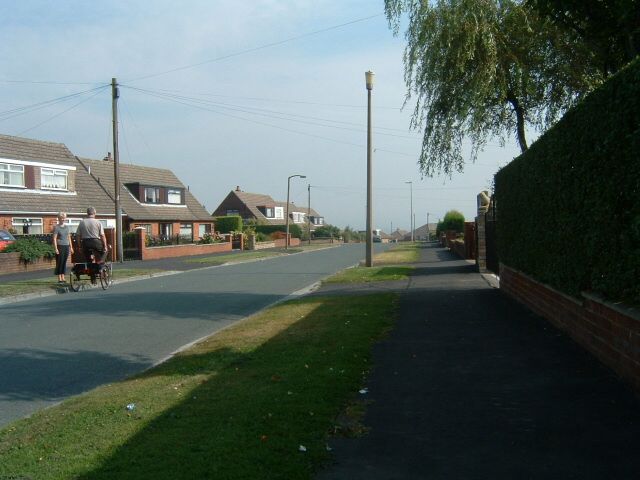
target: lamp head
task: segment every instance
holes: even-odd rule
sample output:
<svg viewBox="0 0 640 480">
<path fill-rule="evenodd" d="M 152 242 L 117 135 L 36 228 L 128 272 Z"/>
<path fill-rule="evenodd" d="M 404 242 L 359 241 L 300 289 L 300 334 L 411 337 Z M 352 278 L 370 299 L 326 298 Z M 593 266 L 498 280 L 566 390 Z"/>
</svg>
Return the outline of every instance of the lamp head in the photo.
<svg viewBox="0 0 640 480">
<path fill-rule="evenodd" d="M 375 74 L 371 71 L 367 71 L 366 73 L 365 71 L 366 82 L 366 86 L 367 90 L 371 90 L 373 89 L 374 79 Z"/>
</svg>

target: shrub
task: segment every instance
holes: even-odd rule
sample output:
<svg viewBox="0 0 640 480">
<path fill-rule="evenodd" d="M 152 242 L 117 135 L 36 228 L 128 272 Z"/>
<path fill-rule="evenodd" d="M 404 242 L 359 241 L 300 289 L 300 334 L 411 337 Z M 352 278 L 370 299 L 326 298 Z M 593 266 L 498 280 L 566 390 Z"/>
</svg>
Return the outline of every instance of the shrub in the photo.
<svg viewBox="0 0 640 480">
<path fill-rule="evenodd" d="M 266 235 L 269 235 L 275 232 L 286 232 L 286 225 L 255 225 L 255 229 L 256 233 L 262 233 Z M 302 234 L 302 231 L 299 225 L 295 224 L 289 224 L 289 231 L 292 237 L 296 238 L 300 238 Z"/>
<path fill-rule="evenodd" d="M 450 210 L 445 214 L 444 219 L 437 224 L 437 235 L 448 230 L 451 230 L 460 233 L 464 232 L 464 215 L 460 212 L 456 210 Z"/>
<path fill-rule="evenodd" d="M 613 300 L 626 300 L 640 305 L 640 158 L 640 60 L 636 60 L 615 75 L 562 118 L 523 154 L 497 173 L 495 178 L 498 248 L 500 261 L 560 290 L 578 297 L 582 291 L 593 291 Z"/>
<path fill-rule="evenodd" d="M 55 251 L 52 245 L 32 238 L 17 239 L 14 243 L 7 246 L 4 250 L 5 253 L 14 252 L 20 252 L 20 260 L 26 263 L 30 263 L 42 258 L 50 259 L 55 257 Z"/>
<path fill-rule="evenodd" d="M 239 216 L 233 215 L 235 216 L 222 216 L 214 218 L 214 223 L 216 231 L 222 233 L 226 233 L 237 232 L 242 231 L 243 225 L 242 218 Z"/>
</svg>

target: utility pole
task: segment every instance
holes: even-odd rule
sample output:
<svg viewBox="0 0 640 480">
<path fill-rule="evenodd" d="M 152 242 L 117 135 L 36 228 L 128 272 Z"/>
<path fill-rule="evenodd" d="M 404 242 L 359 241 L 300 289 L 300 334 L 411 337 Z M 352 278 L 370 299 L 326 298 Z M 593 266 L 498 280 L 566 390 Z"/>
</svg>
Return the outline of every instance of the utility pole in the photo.
<svg viewBox="0 0 640 480">
<path fill-rule="evenodd" d="M 113 133 L 114 167 L 114 195 L 115 205 L 116 227 L 116 233 L 115 238 L 117 253 L 116 261 L 123 263 L 123 250 L 122 217 L 120 199 L 120 192 L 121 188 L 119 174 L 119 159 L 118 136 L 118 118 L 117 101 L 119 97 L 119 91 L 116 77 L 112 79 L 112 111 Z"/>
<path fill-rule="evenodd" d="M 427 241 L 430 241 L 430 235 L 429 218 L 429 212 L 427 212 L 427 223 L 426 227 L 427 233 Z"/>
<path fill-rule="evenodd" d="M 310 213 L 311 207 L 310 209 L 311 190 L 311 186 L 312 185 L 308 184 L 308 213 L 307 217 L 308 229 L 308 244 L 311 245 L 311 228 Z"/>
<path fill-rule="evenodd" d="M 372 225 L 373 221 L 372 188 L 372 163 L 373 159 L 372 134 L 372 92 L 374 81 L 374 73 L 370 71 L 365 72 L 367 95 L 367 185 L 367 201 L 366 224 L 366 254 L 365 263 L 366 267 L 373 267 L 373 242 Z"/>
</svg>

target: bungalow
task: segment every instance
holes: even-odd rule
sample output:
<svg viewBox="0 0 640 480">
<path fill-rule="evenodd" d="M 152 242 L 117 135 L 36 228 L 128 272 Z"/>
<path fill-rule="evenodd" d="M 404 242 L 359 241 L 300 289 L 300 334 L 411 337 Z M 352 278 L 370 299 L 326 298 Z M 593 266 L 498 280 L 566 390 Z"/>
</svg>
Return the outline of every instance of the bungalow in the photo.
<svg viewBox="0 0 640 480">
<path fill-rule="evenodd" d="M 245 192 L 238 186 L 235 190 L 231 191 L 214 211 L 213 216 L 239 215 L 245 223 L 254 221 L 260 224 L 283 225 L 287 223 L 285 218 L 287 207 L 286 202 L 278 202 L 268 195 Z M 324 218 L 313 209 L 302 207 L 290 202 L 289 207 L 290 223 L 304 226 L 307 222 L 307 216 L 309 216 L 312 231 L 317 227 L 325 224 Z"/>
<path fill-rule="evenodd" d="M 121 186 L 120 198 L 122 211 L 127 214 L 123 219 L 123 230 L 132 230 L 136 228 L 144 228 L 148 235 L 168 238 L 178 235 L 196 240 L 213 231 L 213 220 L 205 208 L 170 170 L 166 169 L 126 164 L 121 164 L 119 169 Z M 114 164 L 110 154 L 103 160 L 81 158 L 77 159 L 82 167 L 112 199 L 114 190 Z"/>
<path fill-rule="evenodd" d="M 97 211 L 96 217 L 107 227 L 115 227 L 113 165 L 110 155 L 104 160 L 80 159 L 72 154 L 64 144 L 0 135 L 0 228 L 14 231 L 19 234 L 36 234 L 51 233 L 57 221 L 57 212 L 67 211 L 67 222 L 74 229 L 85 215 L 87 206 L 94 206 Z M 169 237 L 177 234 L 197 239 L 213 230 L 213 221 L 206 210 L 170 170 L 121 164 L 120 169 L 122 188 L 120 196 L 123 213 L 123 230 L 131 230 L 137 227 L 144 227 L 150 235 L 163 235 Z"/>
</svg>

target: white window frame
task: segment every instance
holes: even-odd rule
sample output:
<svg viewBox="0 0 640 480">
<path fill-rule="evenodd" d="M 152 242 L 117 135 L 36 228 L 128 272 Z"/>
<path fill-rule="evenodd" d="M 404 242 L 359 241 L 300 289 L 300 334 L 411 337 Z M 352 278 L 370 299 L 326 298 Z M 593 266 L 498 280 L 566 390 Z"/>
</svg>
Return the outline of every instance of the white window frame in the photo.
<svg viewBox="0 0 640 480">
<path fill-rule="evenodd" d="M 274 214 L 275 214 L 274 218 L 277 219 L 284 219 L 284 207 L 280 207 L 276 206 L 274 209 Z"/>
<path fill-rule="evenodd" d="M 7 187 L 25 187 L 25 178 L 24 165 L 19 165 L 7 163 L 0 163 L 0 186 Z M 21 176 L 21 183 L 11 183 L 12 177 L 17 174 Z M 9 179 L 8 183 L 5 182 L 5 178 Z M 5 177 L 6 174 L 8 177 Z"/>
<path fill-rule="evenodd" d="M 57 169 L 46 167 L 41 167 L 41 189 L 64 191 L 68 191 L 68 174 L 67 170 Z M 62 187 L 56 186 L 57 182 L 55 181 L 58 177 L 63 179 L 64 186 Z M 54 178 L 52 184 L 47 184 L 45 180 L 45 176 Z"/>
<path fill-rule="evenodd" d="M 305 214 L 301 212 L 292 212 L 292 218 L 294 223 L 304 223 Z"/>
<path fill-rule="evenodd" d="M 20 233 L 17 234 L 22 234 L 22 229 L 26 221 L 30 222 L 29 223 L 29 234 L 44 234 L 44 229 L 43 218 L 31 217 L 12 217 L 12 227 Z M 40 231 L 32 231 L 35 229 Z"/>
<path fill-rule="evenodd" d="M 167 192 L 167 200 L 168 204 L 182 204 L 182 195 L 180 190 L 176 189 L 168 189 Z M 176 194 L 177 196 L 177 201 L 171 201 L 173 196 L 173 200 L 175 200 L 175 198 Z"/>
<path fill-rule="evenodd" d="M 180 225 L 180 229 L 179 234 L 181 237 L 189 237 L 193 240 L 193 223 L 181 223 Z"/>
<path fill-rule="evenodd" d="M 203 238 L 205 234 L 211 234 L 212 231 L 211 224 L 207 223 L 202 223 L 200 224 L 199 225 L 198 234 L 199 238 Z M 209 229 L 208 233 L 207 231 L 207 226 Z"/>
<path fill-rule="evenodd" d="M 275 217 L 275 207 L 264 207 L 265 209 L 265 217 L 270 219 L 274 219 Z"/>
</svg>

